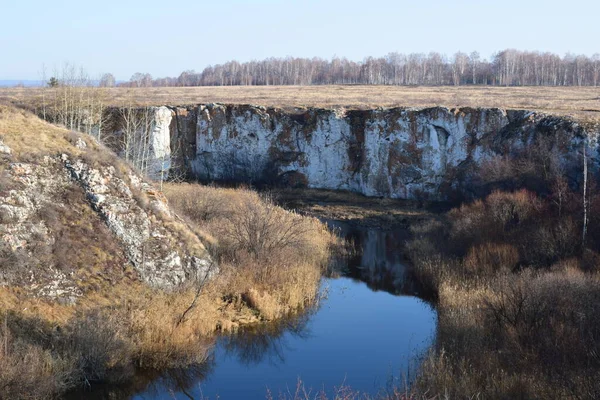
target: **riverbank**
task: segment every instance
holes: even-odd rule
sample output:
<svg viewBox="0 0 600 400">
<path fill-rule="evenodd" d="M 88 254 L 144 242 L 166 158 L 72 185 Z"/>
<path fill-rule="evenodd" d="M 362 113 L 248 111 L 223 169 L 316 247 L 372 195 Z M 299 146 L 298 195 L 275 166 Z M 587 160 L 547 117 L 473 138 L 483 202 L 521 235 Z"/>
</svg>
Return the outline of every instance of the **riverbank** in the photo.
<svg viewBox="0 0 600 400">
<path fill-rule="evenodd" d="M 590 218 L 586 241 L 582 241 L 580 196 L 566 189 L 561 202 L 554 196 L 543 196 L 524 190 L 513 192 L 494 192 L 485 198 L 454 209 L 439 220 L 413 226 L 413 238 L 408 247 L 417 278 L 435 294 L 439 320 L 436 345 L 421 367 L 413 391 L 416 396 L 460 398 L 591 399 L 600 396 L 600 363 L 598 358 L 600 329 L 597 316 L 600 311 L 600 288 L 598 236 L 598 216 L 594 213 Z M 597 208 L 599 199 L 596 194 L 590 198 L 591 210 Z"/>
<path fill-rule="evenodd" d="M 355 251 L 337 262 L 336 274 L 321 279 L 321 296 L 317 307 L 307 307 L 292 315 L 269 322 L 242 326 L 236 332 L 220 334 L 204 369 L 191 368 L 165 372 L 159 375 L 140 374 L 136 385 L 114 386 L 92 398 L 104 399 L 110 395 L 135 399 L 201 398 L 246 399 L 287 398 L 301 382 L 302 391 L 297 393 L 299 400 L 323 395 L 342 399 L 379 398 L 389 391 L 401 387 L 417 368 L 435 339 L 437 317 L 435 308 L 421 298 L 410 273 L 410 267 L 402 254 L 408 231 L 401 227 L 389 230 L 348 224 L 338 221 L 326 221 L 339 236 L 355 245 Z M 355 397 L 342 397 L 340 387 L 351 386 Z"/>
<path fill-rule="evenodd" d="M 216 334 L 233 333 L 242 326 L 276 320 L 311 306 L 318 300 L 321 271 L 326 265 L 334 238 L 324 225 L 315 219 L 288 212 L 248 190 L 221 189 L 192 185 L 165 185 L 165 194 L 181 219 L 202 239 L 219 265 L 220 271 L 217 277 L 199 286 L 186 286 L 170 293 L 152 289 L 136 283 L 118 284 L 111 288 L 86 295 L 74 305 L 62 305 L 37 299 L 29 299 L 5 288 L 1 297 L 5 320 L 0 333 L 2 351 L 0 355 L 2 396 L 43 398 L 76 388 L 103 383 L 123 383 L 135 377 L 138 369 L 157 372 L 185 368 L 201 368 L 206 362 Z"/>
</svg>

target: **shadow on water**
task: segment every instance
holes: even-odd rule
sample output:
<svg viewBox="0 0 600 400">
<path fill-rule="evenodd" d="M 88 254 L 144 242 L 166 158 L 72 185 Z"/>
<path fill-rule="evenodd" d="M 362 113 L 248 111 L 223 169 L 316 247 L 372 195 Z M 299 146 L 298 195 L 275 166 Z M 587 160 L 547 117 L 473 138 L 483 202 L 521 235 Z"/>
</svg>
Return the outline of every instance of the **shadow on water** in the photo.
<svg viewBox="0 0 600 400">
<path fill-rule="evenodd" d="M 437 317 L 431 305 L 419 298 L 420 292 L 402 255 L 402 248 L 408 236 L 407 230 L 387 231 L 369 228 L 359 228 L 337 222 L 325 221 L 345 239 L 354 244 L 356 251 L 336 265 L 337 274 L 323 278 L 322 289 L 325 296 L 318 306 L 280 321 L 248 327 L 235 334 L 220 336 L 208 362 L 200 367 L 158 373 L 140 372 L 128 385 L 96 388 L 92 393 L 68 398 L 113 399 L 127 398 L 138 399 L 238 399 L 265 399 L 268 390 L 276 399 L 281 394 L 293 393 L 299 378 L 313 395 L 324 389 L 329 395 L 336 386 L 347 385 L 364 393 L 377 394 L 399 381 L 390 380 L 391 377 L 404 377 L 415 370 L 422 354 L 433 344 Z"/>
</svg>

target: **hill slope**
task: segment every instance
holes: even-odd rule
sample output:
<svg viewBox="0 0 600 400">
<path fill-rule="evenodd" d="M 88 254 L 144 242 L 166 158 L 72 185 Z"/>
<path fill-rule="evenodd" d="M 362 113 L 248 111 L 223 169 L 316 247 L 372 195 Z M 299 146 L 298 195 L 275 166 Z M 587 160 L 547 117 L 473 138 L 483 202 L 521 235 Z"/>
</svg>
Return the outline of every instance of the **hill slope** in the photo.
<svg viewBox="0 0 600 400">
<path fill-rule="evenodd" d="M 126 165 L 92 139 L 47 124 L 28 114 L 3 106 L 0 110 L 0 180 L 0 251 L 4 260 L 3 272 L 0 278 L 3 284 L 17 285 L 34 295 L 67 299 L 71 302 L 94 286 L 122 280 L 140 280 L 157 288 L 174 288 L 189 279 L 204 276 L 211 264 L 210 258 L 202 243 L 188 227 L 177 219 L 155 193 L 154 189 Z"/>
</svg>

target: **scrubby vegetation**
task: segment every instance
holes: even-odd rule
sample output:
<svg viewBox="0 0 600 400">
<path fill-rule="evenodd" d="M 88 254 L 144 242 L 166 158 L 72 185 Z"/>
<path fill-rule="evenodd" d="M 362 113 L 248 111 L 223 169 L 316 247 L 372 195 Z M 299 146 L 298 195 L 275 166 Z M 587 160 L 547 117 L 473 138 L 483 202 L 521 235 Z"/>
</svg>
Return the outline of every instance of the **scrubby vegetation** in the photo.
<svg viewBox="0 0 600 400">
<path fill-rule="evenodd" d="M 600 311 L 599 234 L 592 229 L 583 243 L 583 226 L 582 193 L 556 183 L 545 190 L 545 195 L 524 189 L 512 191 L 494 191 L 483 199 L 471 202 L 454 209 L 443 218 L 413 227 L 414 238 L 408 246 L 418 277 L 437 299 L 437 307 L 439 316 L 437 346 L 425 360 L 414 388 L 416 393 L 445 398 L 597 398 L 600 394 L 600 361 L 599 355 L 600 323 L 597 316 Z M 590 199 L 590 209 L 597 210 L 600 198 L 596 196 Z M 590 226 L 597 226 L 597 212 L 593 211 Z"/>
<path fill-rule="evenodd" d="M 212 334 L 217 330 L 230 331 L 244 324 L 276 319 L 309 305 L 317 299 L 321 269 L 326 263 L 334 237 L 318 220 L 301 216 L 284 210 L 249 190 L 218 189 L 196 185 L 169 184 L 165 192 L 182 219 L 188 220 L 209 245 L 211 251 L 219 261 L 221 272 L 217 278 L 201 287 L 187 287 L 172 293 L 150 289 L 141 284 L 119 285 L 102 293 L 93 293 L 80 300 L 77 306 L 49 304 L 41 300 L 25 299 L 8 289 L 3 289 L 1 305 L 5 312 L 0 337 L 0 394 L 9 398 L 44 398 L 66 390 L 100 381 L 118 382 L 132 377 L 135 368 L 168 369 L 202 364 L 210 351 Z"/>
<path fill-rule="evenodd" d="M 329 252 L 336 239 L 319 220 L 283 210 L 268 197 L 247 189 L 235 189 L 217 188 L 195 184 L 165 184 L 164 191 L 172 207 L 180 213 L 209 246 L 225 273 L 229 276 L 230 292 L 235 302 L 244 301 L 258 310 L 267 319 L 273 319 L 316 300 L 321 271 L 329 257 Z"/>
<path fill-rule="evenodd" d="M 326 393 L 309 393 L 300 382 L 296 391 L 282 397 L 292 399 L 324 398 L 347 399 L 377 398 L 394 399 L 592 399 L 600 397 L 600 293 L 600 219 L 600 198 L 595 187 L 596 176 L 589 174 L 586 201 L 589 216 L 587 233 L 584 239 L 584 211 L 582 170 L 564 173 L 550 150 L 534 145 L 524 154 L 492 160 L 473 173 L 480 190 L 489 191 L 479 198 L 464 202 L 448 212 L 411 224 L 412 238 L 407 245 L 407 251 L 413 263 L 415 275 L 435 302 L 438 315 L 437 343 L 424 358 L 411 384 L 372 397 L 346 387 Z"/>
</svg>

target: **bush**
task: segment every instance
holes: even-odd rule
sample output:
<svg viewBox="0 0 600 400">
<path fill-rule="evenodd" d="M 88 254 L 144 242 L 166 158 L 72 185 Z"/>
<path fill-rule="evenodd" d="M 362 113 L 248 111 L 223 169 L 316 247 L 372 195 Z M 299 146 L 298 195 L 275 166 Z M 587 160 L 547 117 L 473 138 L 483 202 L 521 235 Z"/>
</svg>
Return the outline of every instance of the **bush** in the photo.
<svg viewBox="0 0 600 400">
<path fill-rule="evenodd" d="M 71 374 L 75 364 L 75 360 L 68 358 L 55 357 L 50 350 L 46 349 L 39 345 L 28 343 L 15 337 L 4 327 L 0 333 L 0 393 L 2 398 L 11 399 L 34 399 L 51 398 L 57 393 L 63 392 L 74 384 Z"/>
<path fill-rule="evenodd" d="M 543 198 L 525 190 L 507 193 L 495 191 L 486 198 L 452 210 L 445 221 L 425 224 L 412 230 L 414 236 L 408 247 L 417 278 L 435 293 L 438 312 L 438 331 L 436 347 L 424 361 L 413 390 L 415 396 L 427 395 L 454 398 L 469 396 L 483 396 L 490 398 L 598 398 L 600 394 L 600 325 L 596 316 L 600 311 L 600 279 L 596 273 L 600 260 L 595 248 L 583 248 L 581 244 L 580 208 L 565 189 L 560 195 Z M 447 239 L 442 232 L 449 232 Z"/>
<path fill-rule="evenodd" d="M 464 260 L 464 266 L 467 273 L 474 274 L 480 278 L 495 276 L 500 273 L 504 273 L 511 272 L 517 265 L 519 261 L 519 253 L 516 247 L 512 245 L 504 244 L 485 243 L 485 244 L 475 246 L 470 249 Z"/>
<path fill-rule="evenodd" d="M 498 228 L 500 228 L 505 231 L 515 226 L 525 224 L 529 219 L 538 215 L 542 210 L 542 203 L 535 194 L 524 189 L 518 191 L 509 193 L 496 191 L 489 195 L 485 200 L 486 208 L 490 216 Z"/>
</svg>

